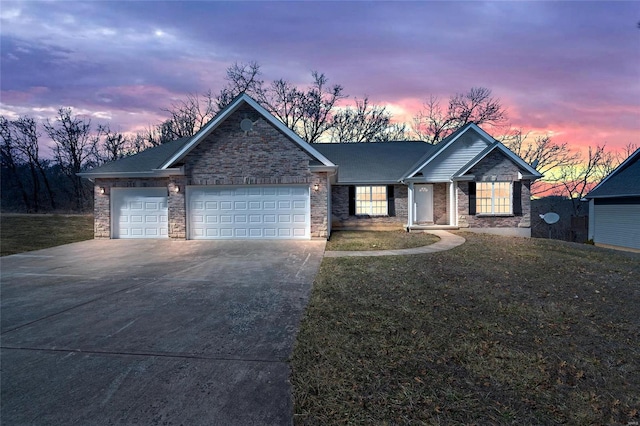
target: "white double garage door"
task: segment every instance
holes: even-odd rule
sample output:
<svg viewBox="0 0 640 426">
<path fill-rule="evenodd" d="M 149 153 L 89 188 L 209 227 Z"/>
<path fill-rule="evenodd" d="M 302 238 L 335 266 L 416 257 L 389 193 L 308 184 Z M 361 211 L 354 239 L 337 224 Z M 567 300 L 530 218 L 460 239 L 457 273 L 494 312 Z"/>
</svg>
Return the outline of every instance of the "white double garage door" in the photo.
<svg viewBox="0 0 640 426">
<path fill-rule="evenodd" d="M 308 186 L 222 186 L 218 187 L 188 186 L 186 192 L 187 235 L 189 239 L 308 239 L 310 235 L 310 199 Z M 166 238 L 168 234 L 167 188 L 113 188 L 112 195 L 113 238 Z"/>
</svg>

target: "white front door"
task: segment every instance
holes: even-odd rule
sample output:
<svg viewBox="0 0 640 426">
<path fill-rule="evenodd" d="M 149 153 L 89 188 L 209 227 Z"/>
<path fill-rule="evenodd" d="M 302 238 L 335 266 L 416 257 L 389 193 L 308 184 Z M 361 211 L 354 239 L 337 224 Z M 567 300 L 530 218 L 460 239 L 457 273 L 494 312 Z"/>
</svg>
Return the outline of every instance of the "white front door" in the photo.
<svg viewBox="0 0 640 426">
<path fill-rule="evenodd" d="M 218 187 L 194 186 L 187 187 L 189 239 L 310 239 L 310 200 L 309 187 L 305 185 L 277 186 L 222 186 Z"/>
<path fill-rule="evenodd" d="M 167 188 L 111 188 L 112 216 L 112 238 L 168 238 L 168 221 Z"/>
<path fill-rule="evenodd" d="M 415 213 L 415 223 L 433 223 L 433 184 L 415 184 L 414 187 Z"/>
</svg>

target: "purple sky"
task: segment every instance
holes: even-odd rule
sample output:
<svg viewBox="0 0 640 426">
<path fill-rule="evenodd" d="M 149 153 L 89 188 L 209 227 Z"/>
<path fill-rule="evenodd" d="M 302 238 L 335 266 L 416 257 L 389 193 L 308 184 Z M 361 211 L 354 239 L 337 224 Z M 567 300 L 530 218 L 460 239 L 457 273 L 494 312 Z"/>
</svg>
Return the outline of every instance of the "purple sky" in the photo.
<svg viewBox="0 0 640 426">
<path fill-rule="evenodd" d="M 310 81 L 310 70 L 322 71 L 332 83 L 342 84 L 351 100 L 368 95 L 371 101 L 389 106 L 399 120 L 408 120 L 431 94 L 445 98 L 476 86 L 488 87 L 507 106 L 512 124 L 537 133 L 548 133 L 577 147 L 604 143 L 613 148 L 640 142 L 640 2 L 545 2 L 147 2 L 101 1 L 16 2 L 3 0 L 0 6 L 1 56 L 0 83 L 0 113 L 11 118 L 23 114 L 50 118 L 61 105 L 91 117 L 94 124 L 109 122 L 114 130 L 137 131 L 164 119 L 161 109 L 190 93 L 221 89 L 226 68 L 235 62 L 258 61 L 266 81 L 282 77 L 302 86 Z"/>
</svg>

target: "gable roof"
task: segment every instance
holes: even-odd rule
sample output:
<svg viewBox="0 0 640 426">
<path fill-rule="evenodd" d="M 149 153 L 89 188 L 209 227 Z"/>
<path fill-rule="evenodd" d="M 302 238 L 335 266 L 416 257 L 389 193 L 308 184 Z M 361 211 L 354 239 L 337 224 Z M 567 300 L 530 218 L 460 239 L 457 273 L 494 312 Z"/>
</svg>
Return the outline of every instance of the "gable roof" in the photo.
<svg viewBox="0 0 640 426">
<path fill-rule="evenodd" d="M 343 184 L 375 183 L 386 184 L 397 183 L 410 166 L 415 162 L 415 158 L 419 158 L 436 147 L 432 144 L 416 141 L 407 141 L 403 142 L 337 143 L 318 143 L 313 146 L 338 166 L 338 183 Z"/>
<path fill-rule="evenodd" d="M 183 158 L 232 114 L 244 103 L 246 103 L 259 113 L 266 121 L 270 123 L 288 137 L 313 158 L 325 166 L 335 166 L 333 163 L 319 152 L 310 144 L 305 141 L 292 130 L 271 114 L 267 110 L 245 93 L 241 93 L 231 103 L 224 108 L 210 121 L 202 128 L 182 147 L 177 152 L 161 165 L 160 169 L 165 169 L 170 167 Z"/>
<path fill-rule="evenodd" d="M 494 138 L 474 123 L 469 123 L 451 134 L 435 145 L 435 149 L 427 153 L 414 164 L 402 178 L 402 180 L 414 177 L 421 170 L 433 161 L 470 129 L 479 134 L 483 140 L 487 143 L 487 147 L 453 175 L 452 178 L 460 177 L 484 158 L 495 149 L 499 150 L 518 166 L 528 172 L 527 178 L 534 179 L 542 178 L 541 174 L 520 157 L 507 148 L 506 146 Z"/>
<path fill-rule="evenodd" d="M 591 191 L 584 197 L 588 199 L 599 198 L 628 197 L 640 197 L 640 148 L 639 148 L 605 178 Z"/>
<path fill-rule="evenodd" d="M 497 149 L 509 158 L 513 162 L 522 169 L 527 171 L 529 173 L 524 178 L 535 179 L 542 178 L 542 174 L 517 155 L 510 150 L 503 144 L 496 140 L 494 142 L 481 152 L 464 166 L 458 172 L 454 174 L 454 178 L 463 176 L 465 174 L 472 168 L 493 151 Z"/>
<path fill-rule="evenodd" d="M 130 176 L 135 177 L 162 176 L 163 172 L 160 171 L 160 167 L 172 156 L 187 143 L 191 139 L 187 137 L 168 142 L 155 147 L 149 148 L 137 154 L 117 160 L 78 174 L 80 176 L 89 178 L 100 177 L 125 177 Z M 175 173 L 176 169 L 164 169 L 165 174 L 172 171 Z"/>
<path fill-rule="evenodd" d="M 328 169 L 335 169 L 335 165 L 327 158 L 271 114 L 245 93 L 239 95 L 192 137 L 178 139 L 146 150 L 132 156 L 117 160 L 78 174 L 79 176 L 87 178 L 128 177 L 154 177 L 167 176 L 171 174 L 182 173 L 181 169 L 173 167 L 232 114 L 245 103 L 257 111 L 266 121 L 270 123 L 311 156 L 310 165 L 317 170 Z"/>
</svg>

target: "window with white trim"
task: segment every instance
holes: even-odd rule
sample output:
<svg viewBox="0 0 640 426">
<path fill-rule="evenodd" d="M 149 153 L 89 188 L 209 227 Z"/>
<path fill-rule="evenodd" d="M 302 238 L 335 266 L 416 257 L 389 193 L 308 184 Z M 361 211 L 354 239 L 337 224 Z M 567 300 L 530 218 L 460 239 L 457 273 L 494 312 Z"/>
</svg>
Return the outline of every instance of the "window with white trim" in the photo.
<svg viewBox="0 0 640 426">
<path fill-rule="evenodd" d="M 507 214 L 512 214 L 512 182 L 477 182 L 476 189 L 476 214 L 492 214 L 494 215 Z"/>
<path fill-rule="evenodd" d="M 387 201 L 387 186 L 356 186 L 355 201 L 355 215 L 384 216 L 388 214 Z"/>
</svg>

